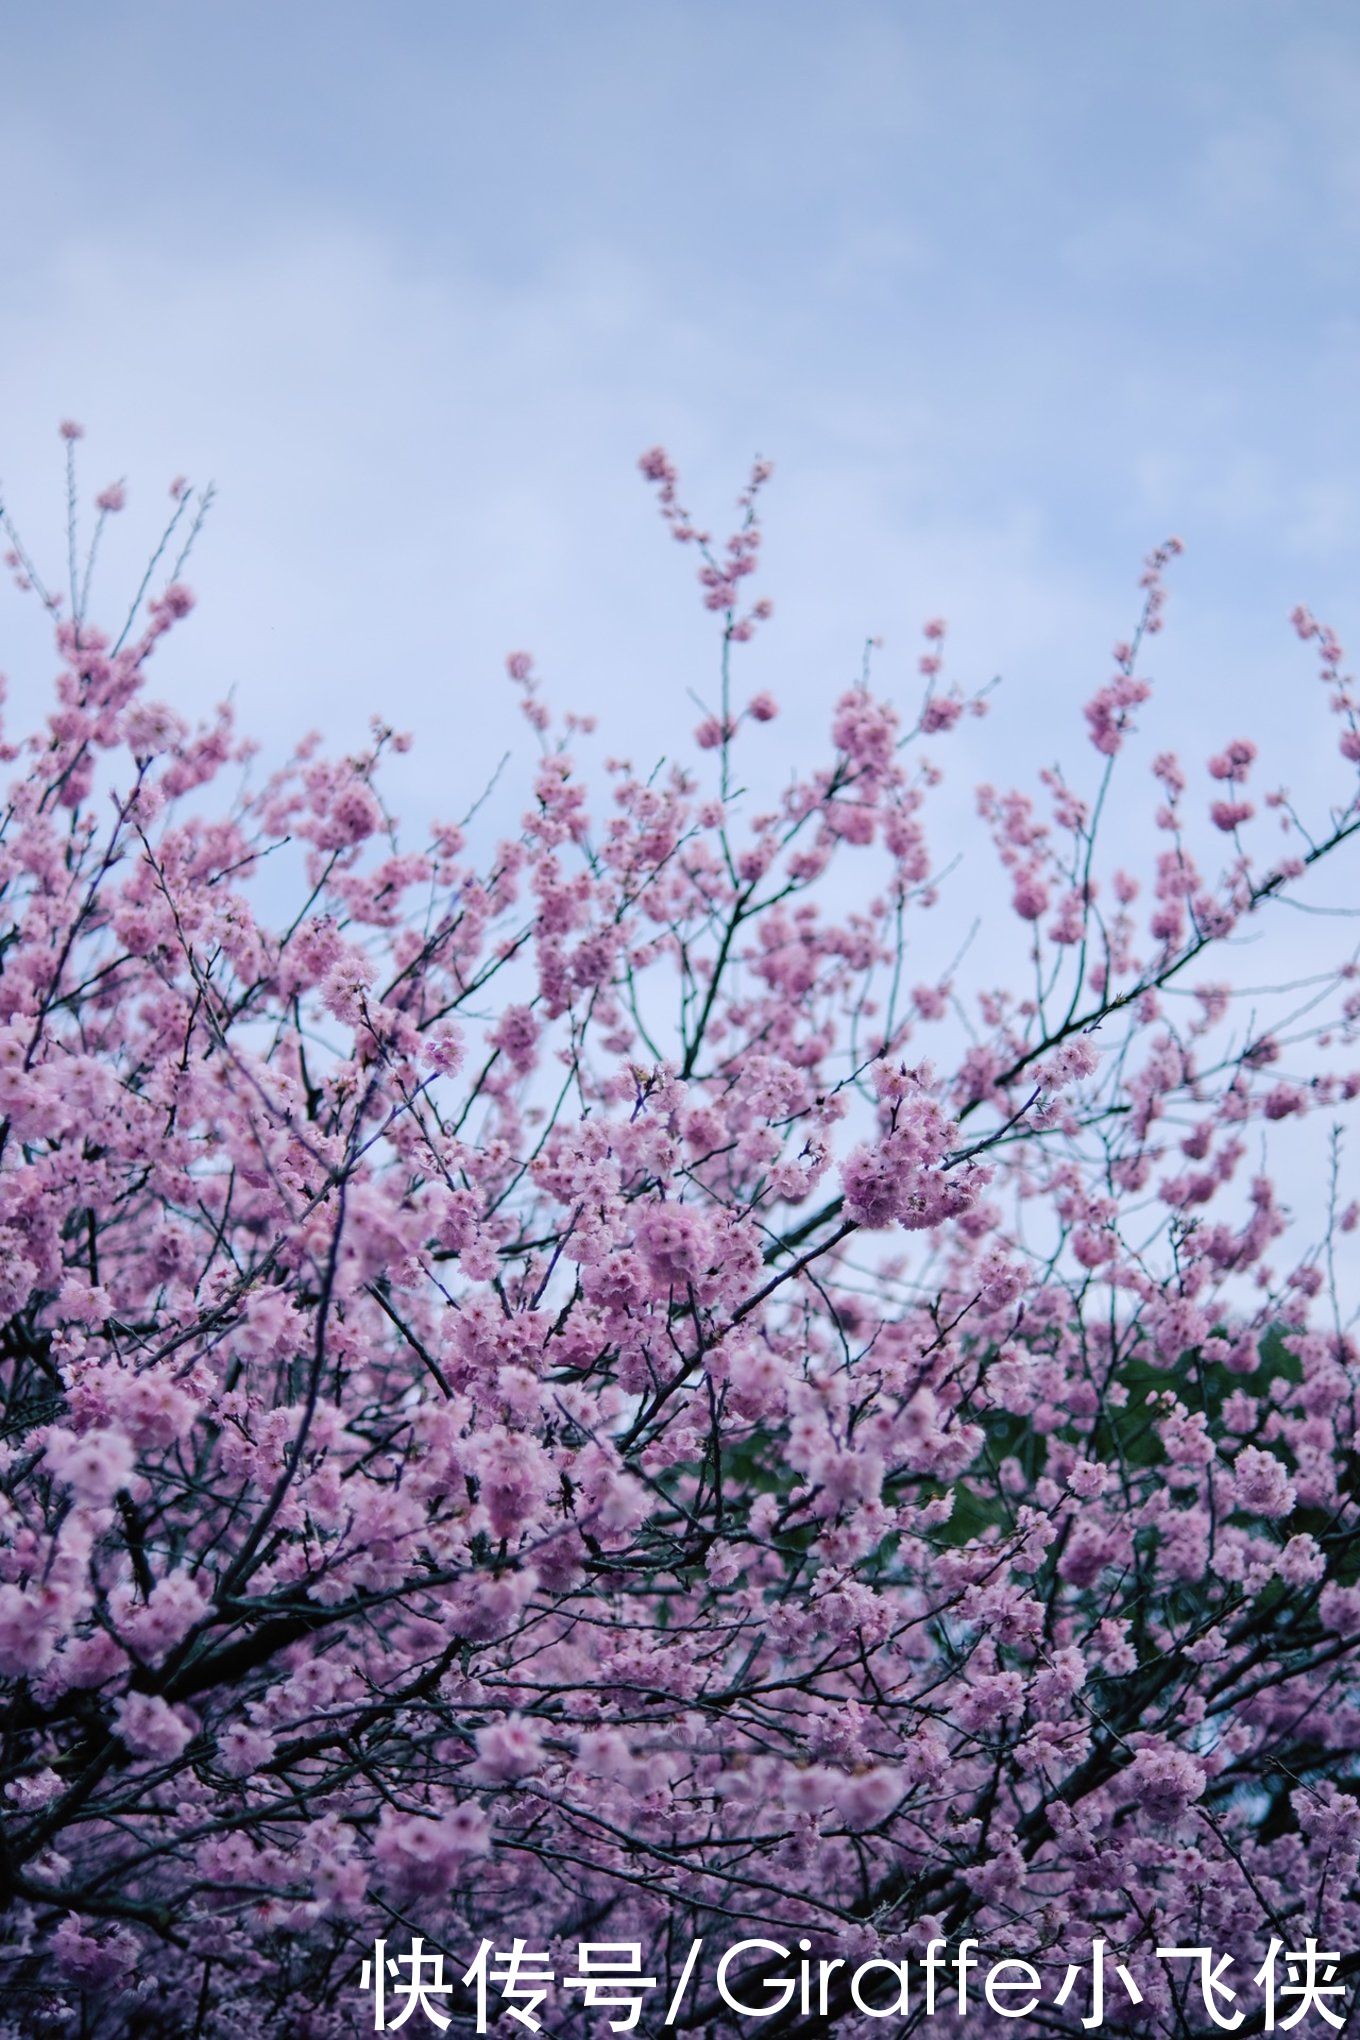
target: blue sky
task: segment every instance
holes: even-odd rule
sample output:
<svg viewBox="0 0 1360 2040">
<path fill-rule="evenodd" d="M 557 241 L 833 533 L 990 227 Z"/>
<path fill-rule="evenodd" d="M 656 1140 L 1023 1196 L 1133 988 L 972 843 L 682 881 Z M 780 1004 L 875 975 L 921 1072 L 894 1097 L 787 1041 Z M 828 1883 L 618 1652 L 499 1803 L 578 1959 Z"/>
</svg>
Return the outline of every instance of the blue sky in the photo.
<svg viewBox="0 0 1360 2040">
<path fill-rule="evenodd" d="M 911 687 L 920 620 L 944 611 L 961 678 L 1005 675 L 999 736 L 1014 758 L 1080 748 L 1078 708 L 1131 621 L 1139 556 L 1172 529 L 1187 540 L 1155 666 L 1189 746 L 1245 731 L 1275 736 L 1297 782 L 1324 766 L 1323 729 L 1296 706 L 1311 680 L 1284 618 L 1300 598 L 1345 630 L 1356 623 L 1360 33 L 1352 4 L 1193 0 L 1138 6 L 851 0 L 570 0 L 570 4 L 79 4 L 9 13 L 0 32 L 0 167 L 8 195 L 0 285 L 0 479 L 36 550 L 60 557 L 57 417 L 84 419 L 91 486 L 126 473 L 132 501 L 109 566 L 130 575 L 175 472 L 216 479 L 220 500 L 193 575 L 203 608 L 161 685 L 204 705 L 234 685 L 244 720 L 275 742 L 316 722 L 348 744 L 375 707 L 421 734 L 408 791 L 416 809 L 462 809 L 479 765 L 519 738 L 497 676 L 505 649 L 531 645 L 561 695 L 610 718 L 624 748 L 657 748 L 694 718 L 684 691 L 711 681 L 711 632 L 632 467 L 643 446 L 667 442 L 697 511 L 718 525 L 754 450 L 775 458 L 766 582 L 779 612 L 748 667 L 788 703 L 788 742 L 809 742 L 869 634 L 882 634 L 884 683 Z M 6 657 L 17 685 L 46 670 L 6 594 Z"/>
</svg>

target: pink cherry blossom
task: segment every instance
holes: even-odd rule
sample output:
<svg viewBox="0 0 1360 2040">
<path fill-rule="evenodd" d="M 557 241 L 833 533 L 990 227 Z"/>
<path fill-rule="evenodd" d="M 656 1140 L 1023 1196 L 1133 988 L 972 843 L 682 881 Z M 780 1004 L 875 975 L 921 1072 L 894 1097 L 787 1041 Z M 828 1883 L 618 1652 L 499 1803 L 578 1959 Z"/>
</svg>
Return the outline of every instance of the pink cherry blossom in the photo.
<svg viewBox="0 0 1360 2040">
<path fill-rule="evenodd" d="M 505 677 L 526 716 L 525 751 L 484 798 L 473 725 L 450 762 L 450 816 L 412 827 L 392 807 L 390 757 L 406 742 L 382 720 L 333 756 L 319 737 L 267 763 L 227 712 L 192 723 L 170 664 L 193 604 L 179 571 L 205 504 L 178 483 L 146 600 L 126 607 L 89 550 L 62 609 L 50 695 L 4 734 L 0 809 L 0 1719 L 4 1721 L 1 2032 L 286 2036 L 373 2030 L 357 1981 L 377 1939 L 414 1932 L 468 1961 L 485 1939 L 562 1962 L 586 1938 L 638 1944 L 647 1974 L 741 1935 L 893 1963 L 934 1939 L 971 1940 L 1038 1972 L 1050 1999 L 1098 1937 L 1133 1966 L 1158 1945 L 1264 1946 L 1281 1921 L 1336 1948 L 1360 1945 L 1360 1584 L 1349 1126 L 1360 1093 L 1360 980 L 1344 918 L 1284 914 L 1355 890 L 1360 704 L 1337 636 L 1304 608 L 1293 626 L 1315 668 L 1316 788 L 1286 791 L 1233 718 L 1203 766 L 1159 746 L 1176 733 L 1146 661 L 1180 543 L 1146 558 L 1107 679 L 1052 677 L 1053 754 L 1068 759 L 1014 785 L 1005 695 L 961 672 L 941 620 L 896 662 L 876 643 L 800 716 L 779 720 L 757 664 L 773 605 L 755 593 L 769 462 L 754 466 L 717 538 L 682 503 L 676 463 L 660 447 L 640 464 L 673 539 L 688 550 L 714 652 L 685 701 L 656 703 L 657 751 L 634 766 L 512 651 Z M 984 707 L 998 712 L 971 824 L 940 787 Z M 826 2020 L 794 2005 L 777 2029 L 792 2037 L 859 2029 L 834 1976 Z M 1145 2040 L 1187 2030 L 1170 1995 L 1147 1990 Z M 727 2030 L 703 1978 L 683 2031 Z"/>
</svg>

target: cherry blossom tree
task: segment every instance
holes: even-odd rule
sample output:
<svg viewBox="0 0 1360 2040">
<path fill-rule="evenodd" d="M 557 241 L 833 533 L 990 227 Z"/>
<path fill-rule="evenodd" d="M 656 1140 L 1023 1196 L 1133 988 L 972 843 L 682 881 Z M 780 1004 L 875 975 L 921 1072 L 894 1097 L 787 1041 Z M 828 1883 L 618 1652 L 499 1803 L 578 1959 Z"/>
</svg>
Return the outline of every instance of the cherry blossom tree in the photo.
<svg viewBox="0 0 1360 2040">
<path fill-rule="evenodd" d="M 596 762 L 589 718 L 555 712 L 527 654 L 507 661 L 539 754 L 504 828 L 505 791 L 408 846 L 382 796 L 388 727 L 351 757 L 312 744 L 265 772 L 224 712 L 197 728 L 150 692 L 164 637 L 193 606 L 180 576 L 206 502 L 177 484 L 169 529 L 121 630 L 89 615 L 99 536 L 124 491 L 102 492 L 91 545 L 78 545 L 77 427 L 69 426 L 70 586 L 58 596 L 5 516 L 11 570 L 52 613 L 59 672 L 42 720 L 9 735 L 0 856 L 0 1717 L 3 1721 L 3 2035 L 326 2036 L 375 2030 L 387 1947 L 422 1946 L 441 1982 L 407 2023 L 468 2033 L 496 1964 L 560 1980 L 511 2030 L 602 2033 L 611 2015 L 560 1989 L 585 1944 L 630 1944 L 655 1987 L 637 2031 L 738 2032 L 710 1956 L 747 1941 L 728 1986 L 776 2034 L 882 2032 L 834 1968 L 815 2007 L 777 1992 L 778 1948 L 887 1964 L 962 1942 L 1033 1965 L 1046 1999 L 1016 2032 L 1081 2031 L 1086 1986 L 1052 2002 L 1098 1939 L 1142 1993 L 1106 2007 L 1106 2030 L 1153 2036 L 1213 2030 L 1157 1948 L 1296 1949 L 1360 1950 L 1360 1436 L 1342 1119 L 1359 1086 L 1360 979 L 1346 950 L 1273 995 L 1237 993 L 1236 939 L 1314 897 L 1323 865 L 1355 884 L 1360 705 L 1331 630 L 1297 611 L 1333 773 L 1310 807 L 1277 790 L 1244 735 L 1206 761 L 1132 758 L 1175 540 L 1147 560 L 1136 627 L 1074 723 L 1076 763 L 1025 790 L 981 787 L 969 860 L 931 828 L 940 757 L 987 697 L 947 678 L 944 624 L 928 623 L 912 709 L 872 675 L 835 698 L 816 763 L 781 752 L 776 701 L 741 687 L 743 645 L 771 614 L 754 593 L 767 465 L 756 464 L 727 541 L 701 530 L 661 449 L 641 462 L 714 620 L 716 689 L 684 764 Z M 1291 1224 L 1274 1146 L 1301 1121 L 1329 1217 L 1315 1233 Z M 918 962 L 976 913 L 987 937 L 944 975 Z M 1266 2000 L 1238 1968 L 1242 2031 L 1261 2031 Z"/>
</svg>

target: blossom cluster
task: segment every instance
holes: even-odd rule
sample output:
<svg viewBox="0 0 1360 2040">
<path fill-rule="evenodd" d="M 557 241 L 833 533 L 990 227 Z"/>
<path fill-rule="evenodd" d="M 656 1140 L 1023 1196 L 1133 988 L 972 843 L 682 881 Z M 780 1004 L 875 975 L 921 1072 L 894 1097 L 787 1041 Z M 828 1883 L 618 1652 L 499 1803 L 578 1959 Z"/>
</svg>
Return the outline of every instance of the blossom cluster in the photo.
<svg viewBox="0 0 1360 2040">
<path fill-rule="evenodd" d="M 89 621 L 92 554 L 64 597 L 49 593 L 9 524 L 13 571 L 52 611 L 58 668 L 47 713 L 8 737 L 0 846 L 0 1528 L 0 2034 L 321 2038 L 373 2029 L 359 1979 L 394 1921 L 435 1948 L 531 1946 L 560 1971 L 581 1942 L 637 1945 L 646 1975 L 670 1980 L 705 1935 L 752 1944 L 726 1981 L 733 2000 L 761 1996 L 765 1945 L 830 1944 L 849 1966 L 766 2024 L 783 2035 L 869 2031 L 845 1978 L 944 1945 L 1004 1946 L 1046 2002 L 1017 2032 L 1080 2031 L 1082 2005 L 1052 1999 L 1095 1940 L 1146 1982 L 1108 2029 L 1152 2036 L 1186 2031 L 1174 1984 L 1143 1966 L 1158 1947 L 1360 1947 L 1360 1436 L 1341 1119 L 1360 1087 L 1360 983 L 1346 951 L 1277 996 L 1236 990 L 1230 937 L 1263 928 L 1355 849 L 1358 703 L 1334 636 L 1299 612 L 1338 739 L 1323 811 L 1249 793 L 1257 753 L 1234 735 L 1200 768 L 1162 751 L 1146 776 L 1130 739 L 1155 699 L 1141 660 L 1162 622 L 1169 544 L 1146 564 L 1138 628 L 1075 723 L 1079 764 L 977 797 L 1006 885 L 973 858 L 975 905 L 1027 963 L 1014 979 L 938 962 L 961 913 L 931 809 L 944 748 L 983 692 L 943 685 L 944 624 L 927 625 L 920 712 L 865 680 L 829 702 L 825 754 L 811 765 L 774 754 L 770 694 L 734 709 L 763 467 L 742 497 L 735 540 L 715 551 L 680 506 L 674 465 L 658 450 L 643 461 L 719 624 L 722 698 L 684 763 L 589 762 L 586 718 L 555 716 L 526 653 L 508 662 L 540 751 L 508 827 L 492 802 L 408 845 L 383 799 L 387 726 L 347 757 L 314 742 L 262 779 L 226 711 L 199 728 L 148 690 L 192 602 L 176 565 L 203 512 L 176 483 L 167 581 L 117 633 Z M 1325 1226 L 1300 1234 L 1272 1156 L 1286 1121 L 1332 1186 Z M 674 2030 L 724 2030 L 713 1990 L 687 2001 Z"/>
</svg>

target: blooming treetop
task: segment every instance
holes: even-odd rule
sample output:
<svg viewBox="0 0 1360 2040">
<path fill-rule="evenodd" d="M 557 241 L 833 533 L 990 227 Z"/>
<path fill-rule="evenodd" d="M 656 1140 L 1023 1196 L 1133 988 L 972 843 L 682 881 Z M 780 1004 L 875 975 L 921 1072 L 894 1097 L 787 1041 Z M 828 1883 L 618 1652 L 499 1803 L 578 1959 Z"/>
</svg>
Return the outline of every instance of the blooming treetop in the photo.
<svg viewBox="0 0 1360 2040">
<path fill-rule="evenodd" d="M 522 1942 L 562 1968 L 583 1940 L 640 1943 L 648 1975 L 672 1981 L 695 1935 L 797 1942 L 860 1961 L 969 1937 L 1057 1979 L 1100 1938 L 1145 1993 L 1121 2031 L 1184 2032 L 1156 1946 L 1359 1946 L 1360 1602 L 1357 1353 L 1333 1248 L 1355 1223 L 1332 1125 L 1356 1092 L 1360 984 L 1347 954 L 1303 993 L 1236 1000 L 1222 949 L 1355 848 L 1360 716 L 1333 634 L 1299 610 L 1338 753 L 1328 807 L 1301 814 L 1240 736 L 1202 765 L 1158 755 L 1140 862 L 1127 852 L 1144 785 L 1122 782 L 1174 541 L 1147 561 L 1138 627 L 1086 705 L 1074 770 L 978 795 L 1027 967 L 975 988 L 917 971 L 953 845 L 931 834 L 937 750 L 981 699 L 945 682 L 943 623 L 927 625 L 919 705 L 856 684 L 831 705 L 827 745 L 762 806 L 738 791 L 778 705 L 739 689 L 741 645 L 771 612 L 746 592 L 760 558 L 760 463 L 726 542 L 698 528 L 662 450 L 641 463 L 716 619 L 720 691 L 686 764 L 585 766 L 585 719 L 554 716 L 527 654 L 508 661 L 540 750 L 515 828 L 447 822 L 411 846 L 383 803 L 384 726 L 353 756 L 303 751 L 259 777 L 226 712 L 199 729 L 148 692 L 163 638 L 191 609 L 176 563 L 205 506 L 177 483 L 172 527 L 122 634 L 94 626 L 70 426 L 70 590 L 51 594 L 9 523 L 10 566 L 52 611 L 59 663 L 50 711 L 9 738 L 0 850 L 0 1661 L 4 1823 L 0 2035 L 329 2036 L 372 2029 L 360 1968 L 383 1933 L 454 1951 Z M 1326 1238 L 1294 1238 L 1268 1159 L 1274 1123 L 1309 1117 L 1334 1190 Z M 861 2031 L 834 1983 L 825 2020 L 785 2007 L 766 2031 Z M 721 2008 L 700 1990 L 674 2030 L 722 2031 Z M 1080 2028 L 1076 1999 L 1020 2033 Z M 1100 827 L 1121 802 L 1121 863 Z"/>
</svg>

